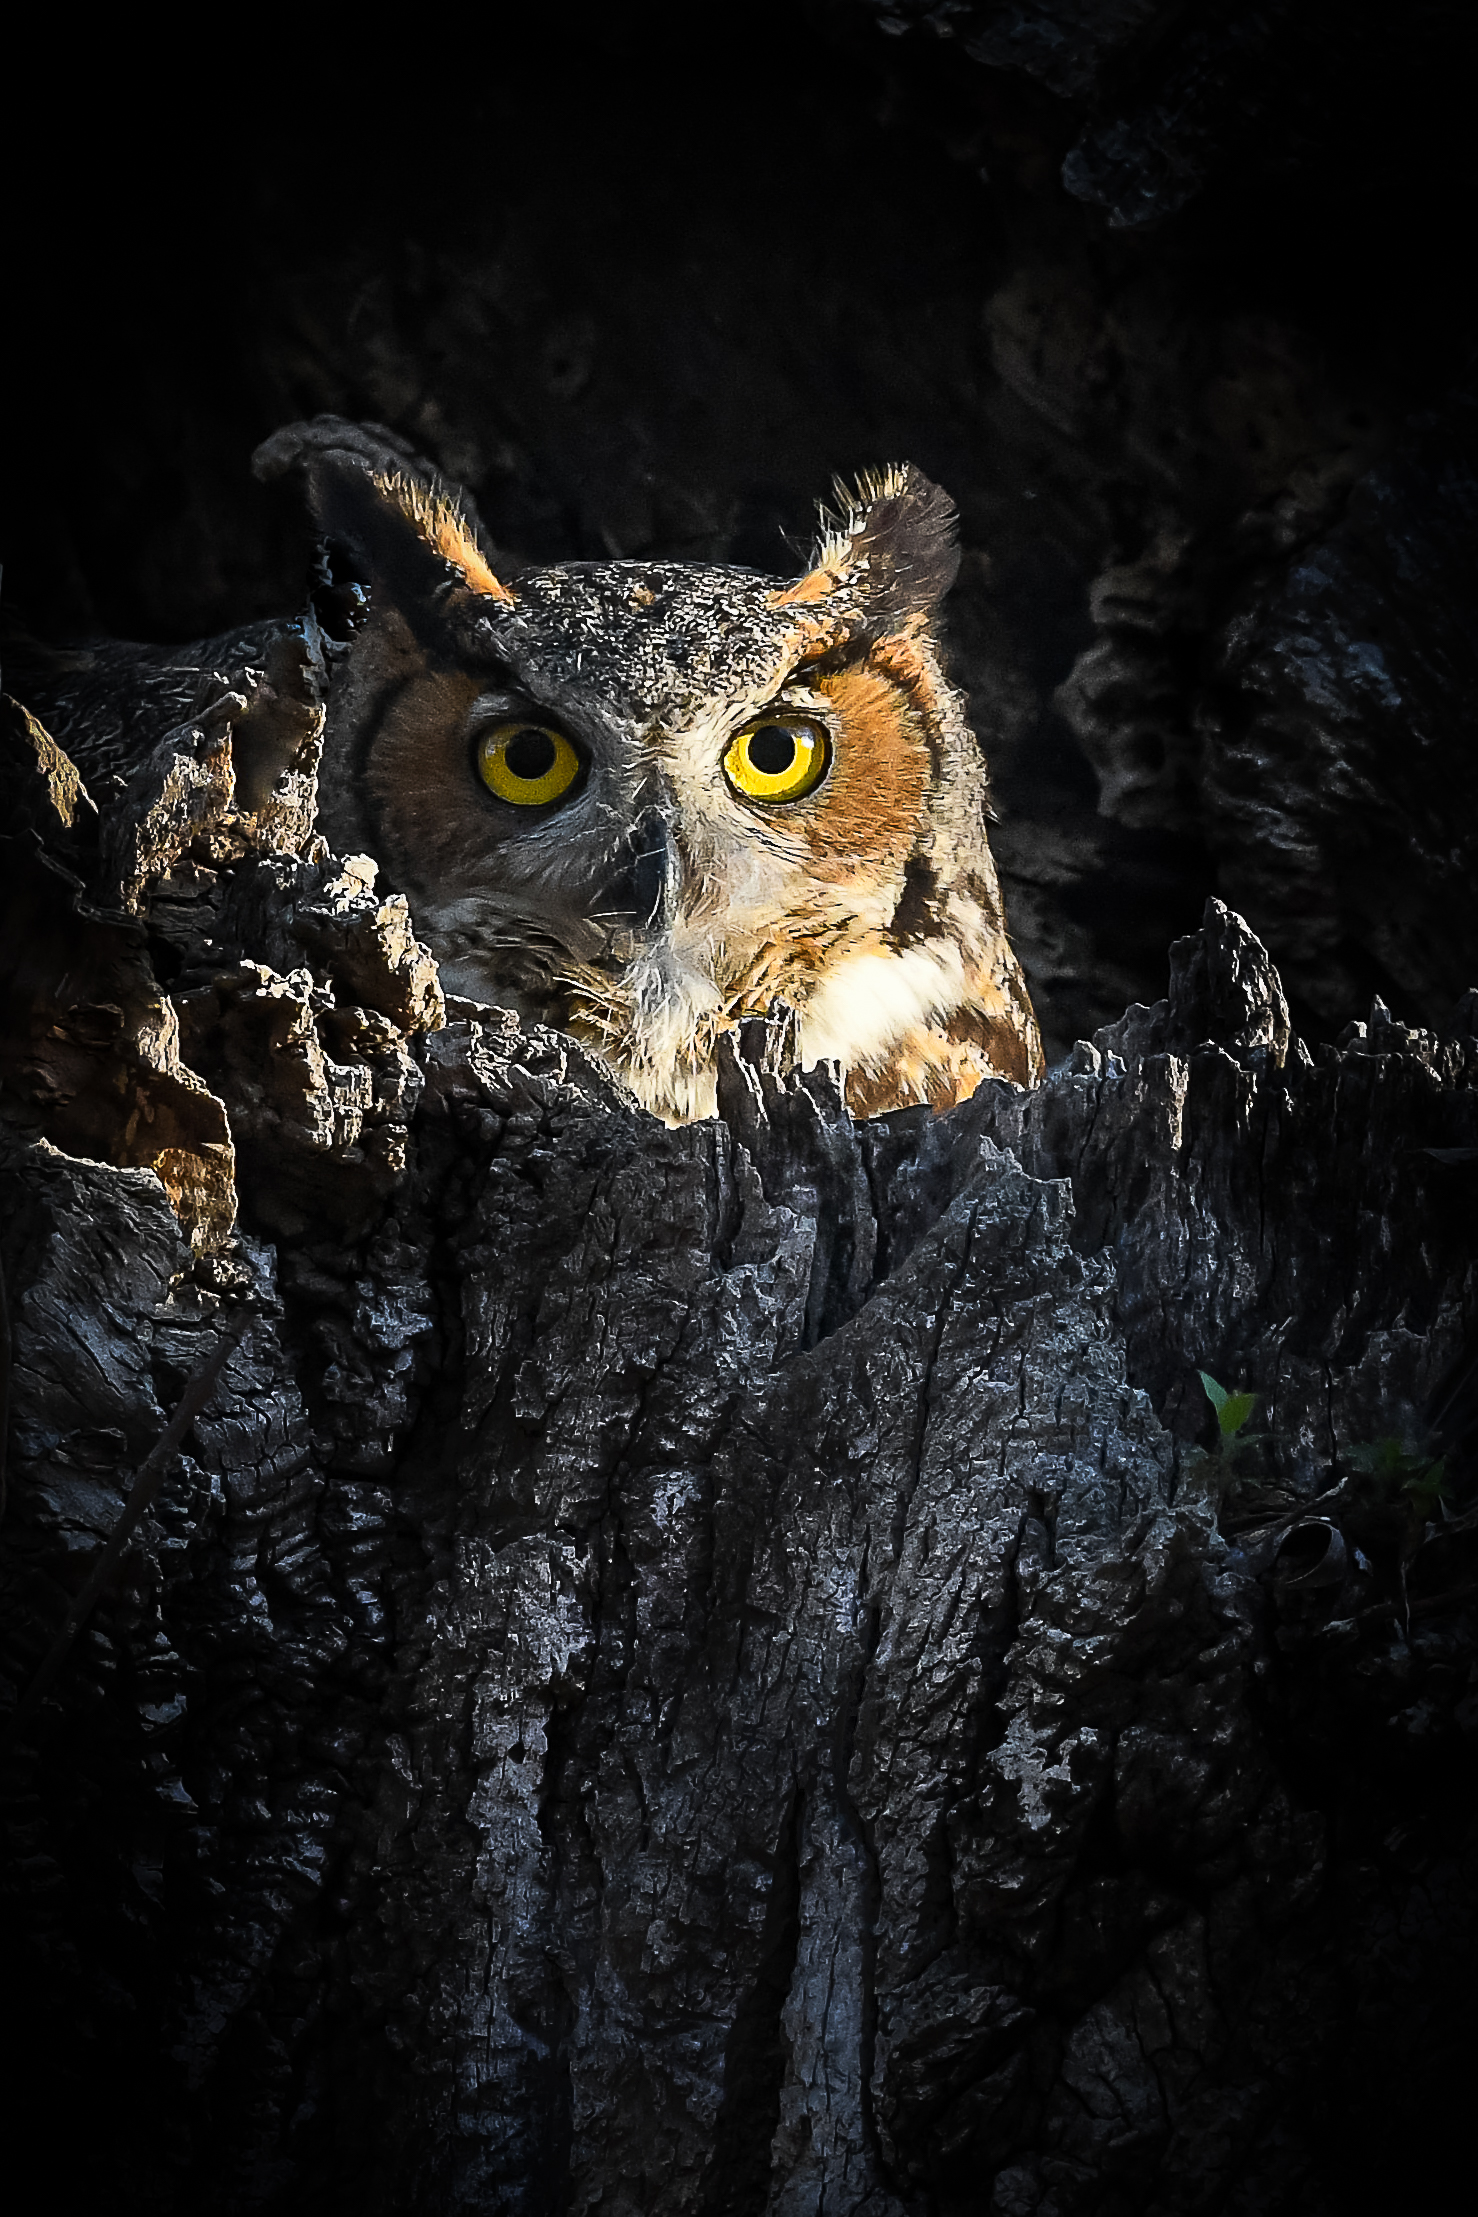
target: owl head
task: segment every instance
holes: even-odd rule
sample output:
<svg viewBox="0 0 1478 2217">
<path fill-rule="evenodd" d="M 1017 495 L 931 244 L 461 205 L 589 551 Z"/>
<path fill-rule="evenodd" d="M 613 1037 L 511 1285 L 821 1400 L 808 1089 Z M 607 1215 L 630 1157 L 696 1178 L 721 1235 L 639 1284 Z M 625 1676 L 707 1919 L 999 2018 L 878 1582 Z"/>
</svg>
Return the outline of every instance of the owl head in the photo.
<svg viewBox="0 0 1478 2217">
<path fill-rule="evenodd" d="M 321 531 L 351 551 L 370 598 L 332 692 L 322 788 L 325 831 L 340 850 L 368 851 L 410 903 L 450 991 L 562 1027 L 596 1050 L 650 1109 L 672 1122 L 712 1113 L 718 1036 L 779 998 L 797 1011 L 802 1060 L 837 1059 L 856 1113 L 961 1099 L 989 1072 L 1028 1083 L 1042 1068 L 1037 1028 L 1005 928 L 987 836 L 988 794 L 983 757 L 941 668 L 931 626 L 958 565 L 953 503 L 911 465 L 888 469 L 844 492 L 803 575 L 786 580 L 736 566 L 616 560 L 500 569 L 464 497 L 387 433 L 325 417 L 278 433 L 257 455 L 260 475 L 300 471 Z"/>
</svg>

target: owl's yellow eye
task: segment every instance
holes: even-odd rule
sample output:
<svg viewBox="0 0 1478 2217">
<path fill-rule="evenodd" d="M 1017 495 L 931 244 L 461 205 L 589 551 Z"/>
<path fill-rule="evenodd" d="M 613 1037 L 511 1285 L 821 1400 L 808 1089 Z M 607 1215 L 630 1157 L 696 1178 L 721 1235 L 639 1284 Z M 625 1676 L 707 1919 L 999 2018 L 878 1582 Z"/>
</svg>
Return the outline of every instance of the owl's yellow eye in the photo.
<svg viewBox="0 0 1478 2217">
<path fill-rule="evenodd" d="M 761 720 L 734 735 L 724 755 L 722 765 L 733 787 L 744 796 L 760 801 L 787 802 L 801 798 L 819 783 L 830 763 L 829 743 L 822 727 L 804 718 L 789 716 Z"/>
<path fill-rule="evenodd" d="M 532 807 L 546 805 L 565 796 L 578 781 L 583 763 L 568 738 L 556 729 L 523 722 L 504 722 L 490 728 L 477 742 L 476 759 L 479 775 L 492 793 L 505 802 Z"/>
</svg>

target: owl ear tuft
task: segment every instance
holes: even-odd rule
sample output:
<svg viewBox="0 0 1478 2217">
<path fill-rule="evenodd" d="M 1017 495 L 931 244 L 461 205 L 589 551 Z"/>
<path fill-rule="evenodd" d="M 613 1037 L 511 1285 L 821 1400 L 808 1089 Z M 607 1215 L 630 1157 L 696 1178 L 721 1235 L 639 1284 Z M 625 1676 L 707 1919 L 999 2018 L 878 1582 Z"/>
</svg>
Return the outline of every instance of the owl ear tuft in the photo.
<svg viewBox="0 0 1478 2217">
<path fill-rule="evenodd" d="M 775 596 L 778 606 L 841 600 L 856 601 L 869 630 L 881 632 L 923 622 L 953 584 L 959 565 L 956 509 L 951 497 L 910 463 L 862 474 L 854 490 L 838 480 L 834 490 L 838 513 L 822 512 L 822 531 L 807 574 Z"/>
<path fill-rule="evenodd" d="M 451 583 L 481 599 L 509 603 L 514 597 L 496 576 L 482 548 L 469 501 L 395 434 L 379 424 L 360 425 L 327 415 L 279 429 L 253 455 L 254 474 L 265 481 L 300 475 L 315 519 L 327 536 L 344 541 L 365 561 L 371 578 L 386 585 L 409 614 L 416 601 Z"/>
</svg>

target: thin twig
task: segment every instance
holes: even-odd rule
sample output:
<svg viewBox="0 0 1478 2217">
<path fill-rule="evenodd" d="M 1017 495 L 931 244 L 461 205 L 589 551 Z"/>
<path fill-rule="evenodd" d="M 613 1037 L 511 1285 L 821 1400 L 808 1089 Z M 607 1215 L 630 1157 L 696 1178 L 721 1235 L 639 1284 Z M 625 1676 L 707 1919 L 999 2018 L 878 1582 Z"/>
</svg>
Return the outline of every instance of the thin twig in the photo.
<svg viewBox="0 0 1478 2217">
<path fill-rule="evenodd" d="M 59 1673 L 74 1640 L 122 1558 L 134 1530 L 156 1494 L 168 1468 L 196 1417 L 200 1414 L 227 1361 L 243 1337 L 254 1312 L 244 1308 L 227 1328 L 188 1383 L 169 1421 L 138 1470 L 119 1519 L 107 1539 L 84 1586 L 69 1607 L 64 1622 L 11 1719 L 11 1732 L 18 1731 L 35 1711 Z"/>
</svg>

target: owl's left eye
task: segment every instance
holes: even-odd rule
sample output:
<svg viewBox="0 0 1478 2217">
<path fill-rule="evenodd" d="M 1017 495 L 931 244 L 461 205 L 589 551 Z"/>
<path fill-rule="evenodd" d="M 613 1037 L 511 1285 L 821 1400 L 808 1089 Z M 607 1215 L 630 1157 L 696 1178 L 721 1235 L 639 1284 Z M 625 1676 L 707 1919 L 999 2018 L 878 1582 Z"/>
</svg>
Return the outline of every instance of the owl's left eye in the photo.
<svg viewBox="0 0 1478 2217">
<path fill-rule="evenodd" d="M 582 773 L 583 762 L 568 738 L 557 729 L 524 722 L 504 722 L 490 728 L 477 741 L 475 755 L 479 776 L 494 795 L 505 802 L 528 807 L 544 806 L 569 794 Z"/>
<path fill-rule="evenodd" d="M 830 763 L 830 746 L 823 727 L 807 719 L 791 716 L 759 720 L 734 735 L 723 757 L 723 767 L 733 787 L 748 799 L 784 803 L 801 798 L 819 783 Z"/>
</svg>

